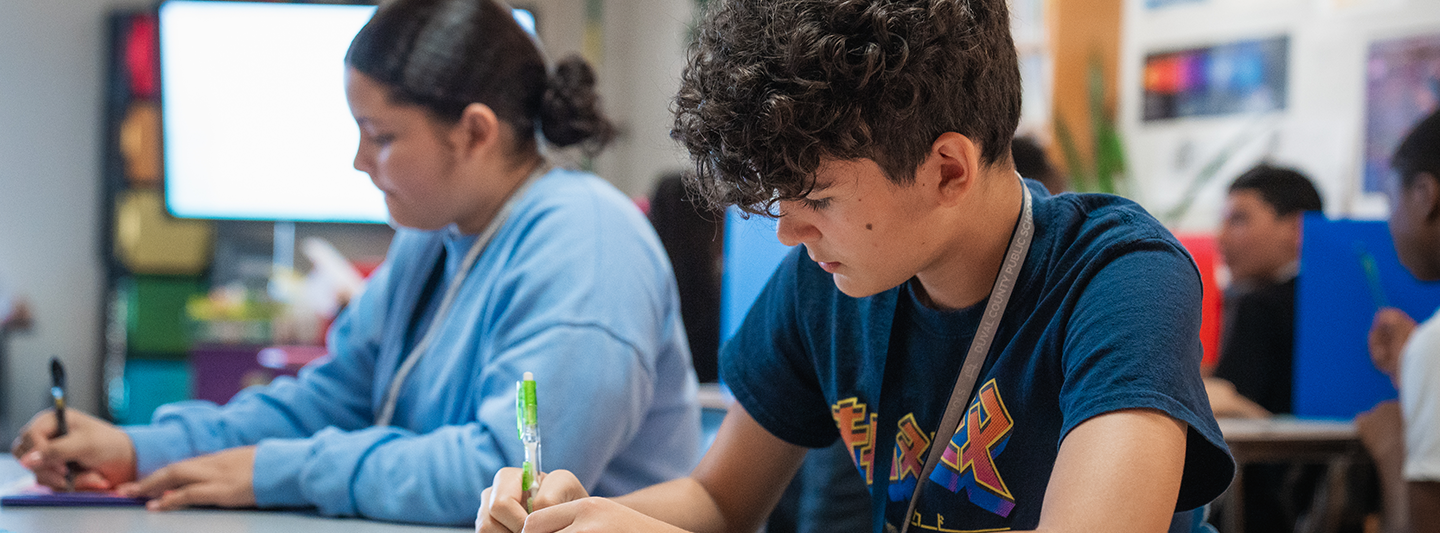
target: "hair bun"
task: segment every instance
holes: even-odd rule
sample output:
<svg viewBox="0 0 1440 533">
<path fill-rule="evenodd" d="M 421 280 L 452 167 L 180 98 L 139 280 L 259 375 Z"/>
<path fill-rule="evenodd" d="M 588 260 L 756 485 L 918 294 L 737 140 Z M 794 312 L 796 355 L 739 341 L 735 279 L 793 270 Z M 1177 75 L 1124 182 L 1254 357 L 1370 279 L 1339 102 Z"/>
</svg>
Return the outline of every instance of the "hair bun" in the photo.
<svg viewBox="0 0 1440 533">
<path fill-rule="evenodd" d="M 540 128 L 546 139 L 555 146 L 564 147 L 585 143 L 584 150 L 590 153 L 597 152 L 614 137 L 615 128 L 599 109 L 599 97 L 596 91 L 596 75 L 591 66 L 579 55 L 571 55 L 558 62 L 553 73 L 549 76 L 540 109 Z"/>
</svg>

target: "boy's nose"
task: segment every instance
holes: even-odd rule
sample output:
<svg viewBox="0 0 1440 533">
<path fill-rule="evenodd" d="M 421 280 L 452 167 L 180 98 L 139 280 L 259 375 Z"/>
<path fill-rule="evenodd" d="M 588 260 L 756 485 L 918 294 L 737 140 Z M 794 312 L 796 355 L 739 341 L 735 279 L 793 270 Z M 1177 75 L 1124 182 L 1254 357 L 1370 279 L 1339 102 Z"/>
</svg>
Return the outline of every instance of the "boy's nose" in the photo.
<svg viewBox="0 0 1440 533">
<path fill-rule="evenodd" d="M 794 212 L 782 205 L 781 214 L 777 221 L 776 234 L 780 242 L 788 247 L 816 240 L 820 236 L 817 228 L 802 217 L 792 214 Z"/>
</svg>

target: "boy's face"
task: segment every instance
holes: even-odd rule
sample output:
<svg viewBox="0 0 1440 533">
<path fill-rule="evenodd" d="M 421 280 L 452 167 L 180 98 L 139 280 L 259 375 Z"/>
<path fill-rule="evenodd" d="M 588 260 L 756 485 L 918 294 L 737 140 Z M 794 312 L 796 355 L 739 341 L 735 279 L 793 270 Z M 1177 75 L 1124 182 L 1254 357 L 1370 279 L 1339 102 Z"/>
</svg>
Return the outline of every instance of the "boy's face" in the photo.
<svg viewBox="0 0 1440 533">
<path fill-rule="evenodd" d="M 1423 280 L 1440 280 L 1440 258 L 1435 257 L 1436 243 L 1440 241 L 1440 231 L 1430 218 L 1436 207 L 1437 191 L 1440 191 L 1440 179 L 1422 171 L 1408 186 L 1402 183 L 1399 177 L 1393 178 L 1387 188 L 1390 210 L 1388 226 L 1401 263 L 1415 276 Z"/>
<path fill-rule="evenodd" d="M 1300 215 L 1296 214 L 1281 216 L 1257 191 L 1242 189 L 1231 192 L 1227 198 L 1218 238 L 1218 244 L 1227 266 L 1235 280 L 1258 281 L 1271 280 L 1282 268 L 1298 259 L 1300 239 Z"/>
<path fill-rule="evenodd" d="M 925 229 L 923 215 L 929 201 L 922 192 L 923 184 L 918 182 L 905 186 L 893 184 L 876 163 L 867 159 L 851 161 L 826 161 L 817 168 L 815 189 L 803 200 L 781 202 L 776 236 L 786 245 L 804 244 L 811 259 L 827 272 L 832 274 L 837 287 L 851 297 L 866 297 L 897 286 L 921 271 L 940 243 L 933 239 L 934 228 Z"/>
</svg>

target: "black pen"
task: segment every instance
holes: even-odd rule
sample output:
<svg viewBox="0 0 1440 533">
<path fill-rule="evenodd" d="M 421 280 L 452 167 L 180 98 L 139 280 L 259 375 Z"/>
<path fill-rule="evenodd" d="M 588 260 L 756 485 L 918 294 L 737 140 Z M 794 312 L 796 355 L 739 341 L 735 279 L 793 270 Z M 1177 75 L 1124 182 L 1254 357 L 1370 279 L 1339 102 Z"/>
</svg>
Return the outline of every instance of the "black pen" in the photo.
<svg viewBox="0 0 1440 533">
<path fill-rule="evenodd" d="M 51 395 L 54 403 L 57 430 L 52 438 L 58 438 L 64 436 L 68 433 L 68 428 L 65 415 L 65 376 L 63 366 L 57 357 L 52 357 L 50 370 L 52 379 Z M 65 476 L 67 492 L 73 492 L 76 473 L 79 468 L 78 462 L 67 462 Z"/>
</svg>

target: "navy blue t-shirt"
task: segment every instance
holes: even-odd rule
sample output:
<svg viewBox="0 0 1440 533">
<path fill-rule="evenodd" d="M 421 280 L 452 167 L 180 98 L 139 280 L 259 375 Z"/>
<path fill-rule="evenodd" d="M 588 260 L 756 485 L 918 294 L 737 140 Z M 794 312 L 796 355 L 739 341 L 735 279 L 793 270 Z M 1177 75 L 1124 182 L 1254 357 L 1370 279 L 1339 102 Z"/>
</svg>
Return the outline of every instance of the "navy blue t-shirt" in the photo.
<svg viewBox="0 0 1440 533">
<path fill-rule="evenodd" d="M 1034 195 L 1035 237 L 962 422 L 924 491 L 912 530 L 1032 529 L 1038 525 L 1044 494 L 1062 439 L 1073 428 L 1094 416 L 1121 409 L 1151 407 L 1189 424 L 1184 475 L 1176 511 L 1192 509 L 1215 499 L 1228 485 L 1235 469 L 1208 404 L 1199 373 L 1200 277 L 1190 257 L 1170 233 L 1132 201 L 1108 195 L 1047 195 L 1033 182 L 1026 182 Z M 750 415 L 775 436 L 800 446 L 824 447 L 841 437 L 872 493 L 875 531 L 902 524 L 910 497 L 986 302 L 948 313 L 922 306 L 910 282 L 867 298 L 851 298 L 838 291 L 831 277 L 797 248 L 782 263 L 721 355 L 721 376 Z"/>
</svg>

